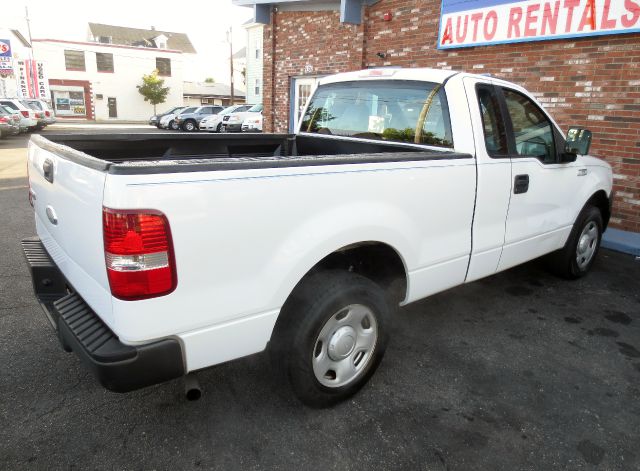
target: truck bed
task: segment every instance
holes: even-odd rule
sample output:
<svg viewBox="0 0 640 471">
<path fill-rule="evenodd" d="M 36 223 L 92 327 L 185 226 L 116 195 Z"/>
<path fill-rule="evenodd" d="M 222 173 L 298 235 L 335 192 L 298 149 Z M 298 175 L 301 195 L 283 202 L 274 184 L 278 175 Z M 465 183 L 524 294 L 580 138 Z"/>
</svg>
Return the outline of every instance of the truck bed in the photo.
<svg viewBox="0 0 640 471">
<path fill-rule="evenodd" d="M 346 139 L 335 136 L 321 136 L 282 134 L 226 134 L 222 135 L 141 133 L 137 134 L 49 134 L 45 137 L 36 135 L 31 138 L 36 145 L 82 165 L 114 174 L 151 174 L 156 173 L 288 167 L 419 160 L 469 158 L 468 154 L 461 154 L 409 144 Z"/>
</svg>

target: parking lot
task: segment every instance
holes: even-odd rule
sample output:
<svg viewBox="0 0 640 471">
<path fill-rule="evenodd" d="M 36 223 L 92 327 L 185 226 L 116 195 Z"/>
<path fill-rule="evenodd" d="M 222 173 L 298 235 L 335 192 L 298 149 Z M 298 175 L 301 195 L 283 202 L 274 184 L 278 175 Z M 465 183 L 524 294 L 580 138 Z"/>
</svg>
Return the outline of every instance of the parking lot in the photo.
<svg viewBox="0 0 640 471">
<path fill-rule="evenodd" d="M 300 405 L 272 375 L 267 355 L 259 354 L 197 373 L 205 393 L 197 403 L 184 400 L 181 380 L 122 395 L 103 390 L 75 355 L 64 353 L 32 294 L 31 281 L 20 247 L 20 239 L 34 235 L 32 213 L 27 198 L 26 137 L 0 140 L 0 252 L 2 256 L 0 284 L 0 470 L 30 469 L 331 469 L 516 470 L 580 469 L 637 470 L 640 466 L 640 260 L 628 255 L 602 250 L 590 275 L 572 283 L 548 274 L 539 260 L 401 308 L 396 317 L 390 345 L 380 368 L 365 388 L 350 401 L 328 410 L 313 410 Z M 88 132 L 70 127 L 64 132 Z M 130 132 L 125 126 L 114 132 Z"/>
</svg>

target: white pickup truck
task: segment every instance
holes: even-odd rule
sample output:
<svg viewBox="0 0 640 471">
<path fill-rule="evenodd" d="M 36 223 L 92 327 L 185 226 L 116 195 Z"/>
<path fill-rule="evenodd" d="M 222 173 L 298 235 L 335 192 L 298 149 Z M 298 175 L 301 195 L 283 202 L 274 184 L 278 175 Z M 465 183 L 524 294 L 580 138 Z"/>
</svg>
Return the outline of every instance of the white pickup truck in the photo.
<svg viewBox="0 0 640 471">
<path fill-rule="evenodd" d="M 312 406 L 327 406 L 353 395 L 375 371 L 385 351 L 395 305 L 404 305 L 466 282 L 471 282 L 549 253 L 550 266 L 564 277 L 577 278 L 590 270 L 610 215 L 612 170 L 606 162 L 587 155 L 591 134 L 585 129 L 571 129 L 567 138 L 530 93 L 516 85 L 486 76 L 427 69 L 375 69 L 324 77 L 307 105 L 296 134 L 230 135 L 133 134 L 32 136 L 28 154 L 30 197 L 35 213 L 37 236 L 23 242 L 37 295 L 66 350 L 73 350 L 91 367 L 105 388 L 123 393 L 267 349 L 301 401 Z"/>
</svg>

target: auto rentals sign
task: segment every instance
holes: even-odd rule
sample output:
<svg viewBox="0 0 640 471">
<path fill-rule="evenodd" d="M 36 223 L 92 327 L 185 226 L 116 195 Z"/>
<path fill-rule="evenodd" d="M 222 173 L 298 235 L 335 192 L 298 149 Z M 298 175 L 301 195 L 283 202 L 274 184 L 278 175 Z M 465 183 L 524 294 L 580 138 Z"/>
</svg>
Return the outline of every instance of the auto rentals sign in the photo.
<svg viewBox="0 0 640 471">
<path fill-rule="evenodd" d="M 640 0 L 442 0 L 438 48 L 443 49 L 520 42 L 636 32 L 640 32 Z"/>
</svg>

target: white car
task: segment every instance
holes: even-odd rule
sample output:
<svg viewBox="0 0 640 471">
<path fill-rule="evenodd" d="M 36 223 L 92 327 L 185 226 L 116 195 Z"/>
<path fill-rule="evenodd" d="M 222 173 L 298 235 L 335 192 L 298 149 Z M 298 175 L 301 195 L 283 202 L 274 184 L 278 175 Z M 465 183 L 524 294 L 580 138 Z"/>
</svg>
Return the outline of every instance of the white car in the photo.
<svg viewBox="0 0 640 471">
<path fill-rule="evenodd" d="M 566 137 L 535 97 L 520 86 L 497 78 L 453 71 L 415 68 L 356 71 L 322 78 L 302 114 L 296 134 L 92 134 L 32 136 L 28 151 L 29 189 L 38 237 L 23 241 L 36 293 L 64 348 L 80 356 L 107 389 L 124 392 L 187 375 L 207 367 L 269 349 L 275 373 L 306 404 L 321 408 L 349 398 L 367 382 L 382 360 L 395 317 L 395 308 L 546 255 L 551 268 L 566 279 L 585 276 L 595 261 L 602 236 L 610 217 L 613 176 L 609 163 L 588 155 L 591 132 L 571 127 Z M 59 367 L 57 358 L 42 357 L 49 367 Z"/>
<path fill-rule="evenodd" d="M 162 116 L 159 122 L 159 127 L 163 129 L 169 129 L 174 131 L 179 130 L 179 125 L 175 122 L 175 117 L 183 113 L 191 113 L 200 107 L 187 107 L 180 110 L 176 113 L 170 113 L 166 115 Z"/>
<path fill-rule="evenodd" d="M 38 111 L 42 111 L 42 118 L 45 125 L 55 124 L 57 120 L 54 112 L 50 106 L 48 102 L 42 99 L 23 99 L 22 101 Z"/>
<path fill-rule="evenodd" d="M 242 124 L 242 129 L 241 127 L 242 132 L 262 132 L 263 128 L 263 117 L 262 113 L 252 113 L 252 115 L 246 118 Z"/>
<path fill-rule="evenodd" d="M 21 120 L 20 127 L 25 128 L 29 131 L 35 131 L 38 127 L 38 120 L 41 119 L 42 113 L 23 103 L 21 99 L 15 98 L 0 98 L 0 105 L 13 109 L 21 114 Z"/>
<path fill-rule="evenodd" d="M 227 117 L 223 118 L 222 128 L 223 132 L 238 132 L 242 131 L 242 126 L 246 118 L 253 117 L 262 113 L 263 109 L 263 104 L 257 104 L 244 111 L 238 110 L 232 113 Z"/>
<path fill-rule="evenodd" d="M 243 104 L 239 105 L 233 105 L 228 107 L 221 111 L 217 114 L 206 118 L 201 121 L 199 127 L 200 131 L 215 132 L 222 132 L 223 122 L 224 119 L 229 117 L 232 113 L 236 112 L 245 111 L 251 108 L 254 105 L 248 104 Z"/>
</svg>

